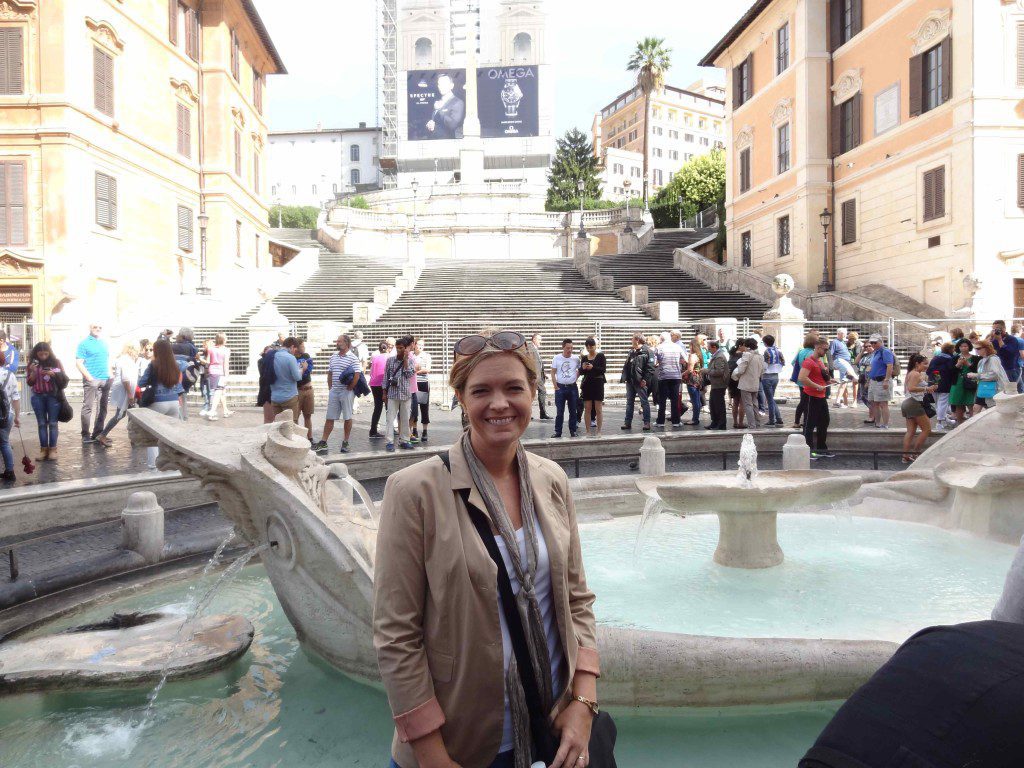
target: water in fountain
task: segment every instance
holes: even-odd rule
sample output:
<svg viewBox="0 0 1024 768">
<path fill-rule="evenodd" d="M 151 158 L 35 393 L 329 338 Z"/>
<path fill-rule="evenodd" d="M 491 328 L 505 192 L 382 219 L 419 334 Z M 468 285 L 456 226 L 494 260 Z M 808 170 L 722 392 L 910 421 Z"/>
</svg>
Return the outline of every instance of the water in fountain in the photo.
<svg viewBox="0 0 1024 768">
<path fill-rule="evenodd" d="M 342 478 L 358 495 L 366 510 L 367 517 L 373 522 L 379 523 L 379 512 L 376 505 L 363 485 L 349 474 L 345 474 Z"/>
<path fill-rule="evenodd" d="M 658 497 L 648 497 L 646 501 L 645 505 L 638 528 L 634 549 L 634 564 L 639 566 L 640 554 L 646 542 L 649 537 L 655 523 L 664 511 L 665 505 Z"/>
<path fill-rule="evenodd" d="M 752 483 L 756 478 L 758 473 L 757 462 L 757 449 L 752 435 L 748 433 L 743 436 L 739 454 L 738 469 L 738 477 L 743 482 L 746 487 L 750 487 Z"/>
</svg>

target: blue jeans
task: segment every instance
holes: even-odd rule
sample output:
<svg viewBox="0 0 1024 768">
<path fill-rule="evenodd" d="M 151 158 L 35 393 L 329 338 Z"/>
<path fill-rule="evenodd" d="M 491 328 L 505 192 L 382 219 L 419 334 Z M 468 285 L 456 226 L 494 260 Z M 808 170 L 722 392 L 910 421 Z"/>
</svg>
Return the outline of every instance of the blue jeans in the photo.
<svg viewBox="0 0 1024 768">
<path fill-rule="evenodd" d="M 700 416 L 701 410 L 704 404 L 703 397 L 700 389 L 691 385 L 687 385 L 687 389 L 693 411 L 692 424 L 700 424 Z"/>
<path fill-rule="evenodd" d="M 782 419 L 780 411 L 775 400 L 775 395 L 779 380 L 778 374 L 763 374 L 760 380 L 761 393 L 766 401 L 769 424 L 782 424 Z"/>
<path fill-rule="evenodd" d="M 514 768 L 514 751 L 508 751 L 499 754 L 494 761 L 490 764 L 489 768 Z M 402 768 L 392 759 L 388 768 Z"/>
<path fill-rule="evenodd" d="M 50 394 L 32 394 L 31 403 L 37 423 L 39 443 L 41 448 L 56 448 L 58 436 L 58 419 L 61 408 L 61 402 L 57 395 Z"/>
<path fill-rule="evenodd" d="M 0 425 L 0 450 L 6 471 L 13 472 L 15 468 L 15 462 L 13 452 L 10 443 L 10 435 L 14 420 L 13 411 L 4 424 Z M 11 406 L 12 409 L 19 406 L 16 402 L 12 401 Z"/>
<path fill-rule="evenodd" d="M 576 436 L 579 399 L 578 387 L 574 384 L 564 385 L 555 383 L 555 404 L 556 408 L 555 429 L 555 436 L 561 438 L 566 407 L 568 405 L 569 415 L 569 431 L 572 436 Z"/>
<path fill-rule="evenodd" d="M 644 425 L 649 425 L 651 420 L 651 408 L 649 400 L 649 395 L 647 387 L 637 387 L 632 382 L 626 381 L 626 410 L 624 422 L 626 426 L 631 426 L 635 409 L 635 399 L 639 398 Z"/>
</svg>

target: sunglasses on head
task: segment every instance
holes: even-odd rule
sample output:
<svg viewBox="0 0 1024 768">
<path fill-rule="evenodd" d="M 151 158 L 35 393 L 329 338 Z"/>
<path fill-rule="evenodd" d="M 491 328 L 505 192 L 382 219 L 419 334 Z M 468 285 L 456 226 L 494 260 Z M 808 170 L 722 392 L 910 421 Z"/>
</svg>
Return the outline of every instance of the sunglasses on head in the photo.
<svg viewBox="0 0 1024 768">
<path fill-rule="evenodd" d="M 485 336 L 478 334 L 470 335 L 462 338 L 454 345 L 454 354 L 461 356 L 468 356 L 477 354 L 489 345 L 502 351 L 514 351 L 526 345 L 525 337 L 521 334 L 513 331 L 501 331 L 490 336 Z"/>
</svg>

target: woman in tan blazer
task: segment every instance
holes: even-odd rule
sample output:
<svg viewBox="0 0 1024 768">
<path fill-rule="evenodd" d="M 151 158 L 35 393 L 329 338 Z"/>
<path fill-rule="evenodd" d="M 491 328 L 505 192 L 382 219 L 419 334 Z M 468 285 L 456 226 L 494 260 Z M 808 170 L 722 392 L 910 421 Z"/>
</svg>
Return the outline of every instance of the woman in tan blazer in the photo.
<svg viewBox="0 0 1024 768">
<path fill-rule="evenodd" d="M 600 671 L 592 606 L 594 594 L 587 588 L 574 506 L 565 472 L 555 463 L 524 451 L 519 442 L 530 421 L 538 373 L 521 334 L 505 331 L 486 337 L 478 335 L 459 340 L 450 379 L 470 426 L 449 452 L 450 472 L 438 456 L 392 474 L 387 483 L 381 513 L 374 578 L 374 639 L 380 670 L 396 723 L 391 765 L 406 768 L 519 768 L 532 764 L 529 717 L 524 724 L 524 678 L 532 674 L 559 745 L 551 768 L 585 768 Z M 470 515 L 467 504 L 484 512 L 508 572 L 533 666 L 525 671 L 516 664 L 498 591 L 498 569 Z"/>
</svg>

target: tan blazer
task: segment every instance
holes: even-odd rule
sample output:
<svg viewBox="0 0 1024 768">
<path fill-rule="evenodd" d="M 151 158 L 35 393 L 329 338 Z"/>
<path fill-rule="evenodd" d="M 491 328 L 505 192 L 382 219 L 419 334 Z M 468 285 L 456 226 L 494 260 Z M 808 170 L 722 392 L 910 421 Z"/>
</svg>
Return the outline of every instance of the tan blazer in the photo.
<svg viewBox="0 0 1024 768">
<path fill-rule="evenodd" d="M 757 350 L 744 352 L 731 377 L 738 382 L 738 387 L 741 391 L 756 392 L 760 390 L 760 380 L 766 369 L 766 365 L 762 356 Z"/>
<path fill-rule="evenodd" d="M 497 567 L 487 552 L 456 490 L 470 488 L 469 501 L 487 513 L 482 497 L 474 485 L 461 447 L 456 443 L 450 450 L 451 474 L 436 456 L 395 473 L 388 479 L 381 511 L 374 580 L 374 640 L 381 674 L 397 727 L 391 755 L 402 768 L 419 768 L 409 743 L 439 728 L 451 758 L 466 768 L 489 765 L 499 752 L 504 716 L 504 671 L 497 588 Z M 574 507 L 565 472 L 553 461 L 528 453 L 536 513 L 550 554 L 552 597 L 566 663 L 565 695 L 555 709 L 564 708 L 576 669 L 600 674 L 592 593 L 587 587 Z"/>
</svg>

